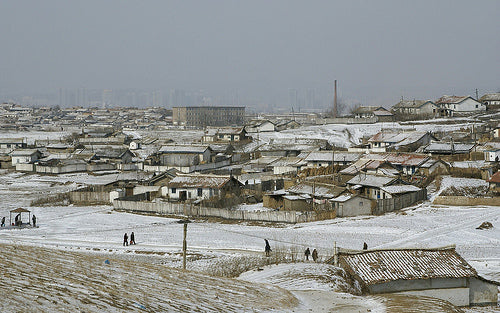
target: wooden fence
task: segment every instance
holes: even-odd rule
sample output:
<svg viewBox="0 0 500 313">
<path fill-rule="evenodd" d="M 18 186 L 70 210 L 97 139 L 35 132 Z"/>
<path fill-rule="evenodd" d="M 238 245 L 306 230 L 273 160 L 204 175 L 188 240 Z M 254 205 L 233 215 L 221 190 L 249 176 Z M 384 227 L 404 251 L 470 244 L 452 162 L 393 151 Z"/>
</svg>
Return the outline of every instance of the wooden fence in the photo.
<svg viewBox="0 0 500 313">
<path fill-rule="evenodd" d="M 318 212 L 312 211 L 303 212 L 289 211 L 250 211 L 227 209 L 202 207 L 184 203 L 164 202 L 130 201 L 126 201 L 121 198 L 113 201 L 114 208 L 133 212 L 140 212 L 155 213 L 169 215 L 181 215 L 191 217 L 215 217 L 232 220 L 260 221 L 267 222 L 298 223 L 329 219 L 335 218 L 335 211 L 329 211 Z"/>
<path fill-rule="evenodd" d="M 419 191 L 402 195 L 397 197 L 386 199 L 377 199 L 377 204 L 374 210 L 372 214 L 379 215 L 401 209 L 407 207 L 411 206 L 420 201 L 427 199 L 427 190 L 424 188 Z"/>
</svg>

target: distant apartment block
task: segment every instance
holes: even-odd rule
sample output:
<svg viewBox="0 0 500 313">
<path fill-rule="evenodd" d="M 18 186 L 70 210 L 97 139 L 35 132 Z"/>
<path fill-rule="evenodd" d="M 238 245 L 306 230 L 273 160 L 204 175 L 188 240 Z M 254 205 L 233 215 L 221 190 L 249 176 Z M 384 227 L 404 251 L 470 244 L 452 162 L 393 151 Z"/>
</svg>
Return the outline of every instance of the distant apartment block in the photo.
<svg viewBox="0 0 500 313">
<path fill-rule="evenodd" d="M 244 125 L 245 107 L 221 106 L 190 106 L 188 107 L 173 107 L 173 125 L 199 126 L 197 127 L 216 126 Z"/>
</svg>

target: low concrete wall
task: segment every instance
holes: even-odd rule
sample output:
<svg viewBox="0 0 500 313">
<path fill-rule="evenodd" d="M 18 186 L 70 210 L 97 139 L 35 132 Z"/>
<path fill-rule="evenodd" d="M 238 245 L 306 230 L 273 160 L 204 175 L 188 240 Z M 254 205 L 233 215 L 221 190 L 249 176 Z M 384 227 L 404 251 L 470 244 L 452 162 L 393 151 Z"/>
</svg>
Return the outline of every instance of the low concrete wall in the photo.
<svg viewBox="0 0 500 313">
<path fill-rule="evenodd" d="M 318 119 L 316 120 L 316 124 L 372 124 L 378 122 L 378 118 L 377 117 L 367 118 L 344 118 L 340 117 L 342 118 L 332 118 Z"/>
<path fill-rule="evenodd" d="M 433 204 L 443 205 L 466 206 L 488 205 L 489 206 L 500 206 L 500 197 L 482 198 L 471 198 L 463 196 L 439 196 L 434 199 Z"/>
<path fill-rule="evenodd" d="M 257 221 L 274 222 L 293 223 L 308 222 L 335 218 L 335 212 L 331 211 L 321 212 L 316 212 L 312 211 L 306 212 L 284 211 L 249 211 L 213 208 L 193 206 L 189 204 L 168 202 L 127 201 L 121 200 L 114 200 L 113 205 L 115 209 L 120 209 L 135 212 L 145 212 L 163 214 L 182 215 L 194 217 L 216 217 L 234 220 L 246 220 Z"/>
</svg>

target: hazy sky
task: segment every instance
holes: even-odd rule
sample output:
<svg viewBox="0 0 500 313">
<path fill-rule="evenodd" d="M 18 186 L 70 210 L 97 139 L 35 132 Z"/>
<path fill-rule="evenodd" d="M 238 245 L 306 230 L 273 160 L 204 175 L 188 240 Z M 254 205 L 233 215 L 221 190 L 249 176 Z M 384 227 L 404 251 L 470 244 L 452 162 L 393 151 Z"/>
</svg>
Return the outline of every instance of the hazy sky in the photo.
<svg viewBox="0 0 500 313">
<path fill-rule="evenodd" d="M 252 95 L 269 102 L 288 101 L 288 89 L 327 88 L 337 79 L 342 98 L 372 104 L 393 104 L 403 96 L 410 98 L 433 99 L 443 94 L 473 95 L 477 87 L 480 94 L 500 90 L 500 1 L 472 1 L 468 0 L 434 1 L 308 1 L 274 0 L 228 1 L 206 0 L 159 1 L 93 0 L 77 1 L 59 0 L 1 0 L 0 5 L 0 92 L 56 90 L 60 88 L 112 88 L 203 89 L 218 92 L 236 90 L 243 95 Z"/>
</svg>

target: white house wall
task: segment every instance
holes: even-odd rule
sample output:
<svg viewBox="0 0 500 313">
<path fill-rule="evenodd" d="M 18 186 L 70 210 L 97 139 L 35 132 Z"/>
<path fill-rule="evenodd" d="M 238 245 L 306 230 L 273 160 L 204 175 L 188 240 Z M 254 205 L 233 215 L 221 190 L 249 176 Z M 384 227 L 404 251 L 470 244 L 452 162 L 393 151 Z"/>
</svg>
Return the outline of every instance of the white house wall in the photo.
<svg viewBox="0 0 500 313">
<path fill-rule="evenodd" d="M 203 188 L 202 191 L 202 196 L 200 197 L 198 195 L 198 188 L 184 188 L 180 187 L 182 188 L 175 188 L 175 192 L 176 193 L 172 192 L 172 188 L 167 188 L 167 196 L 172 199 L 179 199 L 182 191 L 186 191 L 186 195 L 188 200 L 191 199 L 199 199 L 199 198 L 207 199 L 213 196 L 218 195 L 218 191 L 208 188 Z M 164 191 L 165 191 L 163 187 L 162 190 L 162 195 Z"/>
<path fill-rule="evenodd" d="M 469 288 L 451 288 L 447 289 L 436 289 L 418 290 L 401 292 L 397 294 L 402 294 L 420 296 L 424 296 L 436 298 L 441 299 L 447 301 L 456 306 L 469 306 Z"/>
<path fill-rule="evenodd" d="M 452 109 L 457 112 L 464 112 L 479 111 L 483 111 L 487 110 L 485 105 L 470 98 L 469 98 L 465 100 L 456 105 L 456 108 L 453 107 Z"/>
</svg>

